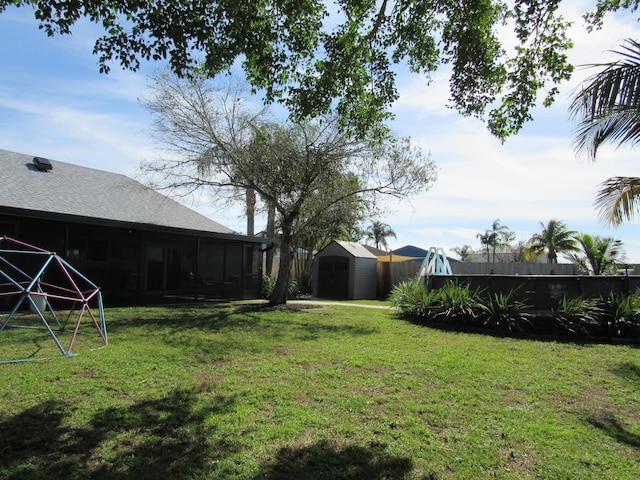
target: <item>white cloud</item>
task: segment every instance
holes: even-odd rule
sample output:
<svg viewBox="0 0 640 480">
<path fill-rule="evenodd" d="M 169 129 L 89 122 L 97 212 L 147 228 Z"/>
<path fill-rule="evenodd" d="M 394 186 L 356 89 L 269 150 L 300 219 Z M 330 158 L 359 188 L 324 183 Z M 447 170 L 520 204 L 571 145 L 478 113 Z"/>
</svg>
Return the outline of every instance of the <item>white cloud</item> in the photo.
<svg viewBox="0 0 640 480">
<path fill-rule="evenodd" d="M 451 116 L 458 116 L 453 110 L 447 107 L 449 96 L 448 74 L 444 72 L 435 73 L 430 82 L 424 75 L 412 74 L 408 75 L 405 81 L 399 84 L 398 89 L 399 98 L 395 102 L 393 107 L 395 112 L 414 111 L 424 112 L 423 116 L 418 118 L 423 119 L 429 116 L 436 116 L 440 117 Z"/>
<path fill-rule="evenodd" d="M 414 142 L 432 155 L 440 169 L 438 179 L 430 192 L 412 199 L 411 204 L 393 205 L 394 211 L 387 223 L 402 233 L 394 244 L 395 248 L 408 243 L 424 247 L 436 244 L 447 247 L 466 245 L 479 246 L 475 235 L 490 227 L 492 221 L 497 218 L 517 232 L 519 239 L 525 240 L 540 229 L 539 223 L 555 218 L 563 220 L 574 230 L 622 238 L 631 257 L 640 261 L 639 226 L 633 223 L 612 231 L 599 222 L 593 203 L 599 183 L 614 175 L 638 175 L 637 154 L 632 150 L 606 147 L 601 150 L 595 163 L 576 158 L 572 143 L 573 126 L 568 117 L 570 94 L 580 82 L 598 70 L 578 69 L 571 82 L 561 86 L 561 92 L 552 109 L 538 108 L 534 110 L 535 121 L 526 125 L 521 133 L 502 144 L 490 135 L 483 123 L 475 119 L 463 118 L 445 107 L 448 97 L 447 72 L 439 72 L 430 86 L 417 76 L 403 80 L 400 99 L 393 109 L 397 112 L 396 130 L 412 137 Z M 616 58 L 609 50 L 615 50 L 625 38 L 637 36 L 638 26 L 633 15 L 618 15 L 607 18 L 606 29 L 588 34 L 576 12 L 583 13 L 593 6 L 585 2 L 565 2 L 567 17 L 577 18 L 571 33 L 576 46 L 570 53 L 570 60 L 576 65 L 606 62 Z"/>
</svg>

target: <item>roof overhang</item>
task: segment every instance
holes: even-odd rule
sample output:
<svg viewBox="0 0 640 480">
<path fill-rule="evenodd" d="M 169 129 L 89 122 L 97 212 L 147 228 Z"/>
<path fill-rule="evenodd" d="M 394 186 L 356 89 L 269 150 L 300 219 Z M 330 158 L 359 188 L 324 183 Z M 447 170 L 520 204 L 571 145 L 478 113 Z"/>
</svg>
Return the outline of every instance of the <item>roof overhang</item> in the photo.
<svg viewBox="0 0 640 480">
<path fill-rule="evenodd" d="M 7 207 L 0 206 L 0 214 L 4 214 L 23 218 L 49 220 L 104 226 L 116 228 L 131 229 L 153 232 L 196 236 L 231 241 L 239 241 L 260 244 L 270 244 L 279 243 L 280 240 L 263 237 L 250 236 L 238 233 L 227 233 L 202 230 L 183 229 L 179 228 L 147 223 L 136 223 L 82 216 Z"/>
</svg>

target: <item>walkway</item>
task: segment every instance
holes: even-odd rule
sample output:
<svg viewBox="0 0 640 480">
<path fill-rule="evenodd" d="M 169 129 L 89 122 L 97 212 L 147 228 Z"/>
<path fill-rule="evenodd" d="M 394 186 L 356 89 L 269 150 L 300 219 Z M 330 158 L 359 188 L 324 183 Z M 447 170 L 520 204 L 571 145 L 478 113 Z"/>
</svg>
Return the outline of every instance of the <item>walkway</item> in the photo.
<svg viewBox="0 0 640 480">
<path fill-rule="evenodd" d="M 288 300 L 287 303 L 296 304 L 304 304 L 327 305 L 344 306 L 366 308 L 375 309 L 392 310 L 396 310 L 396 307 L 385 305 L 374 305 L 355 303 L 347 303 L 343 301 L 338 301 L 324 300 L 309 298 L 311 299 L 293 300 Z"/>
</svg>

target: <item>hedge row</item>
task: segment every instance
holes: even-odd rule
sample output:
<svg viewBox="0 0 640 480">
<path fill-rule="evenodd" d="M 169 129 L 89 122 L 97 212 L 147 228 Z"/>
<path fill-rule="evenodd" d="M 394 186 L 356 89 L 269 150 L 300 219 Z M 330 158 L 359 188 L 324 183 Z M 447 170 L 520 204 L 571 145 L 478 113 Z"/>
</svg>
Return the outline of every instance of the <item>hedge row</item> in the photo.
<svg viewBox="0 0 640 480">
<path fill-rule="evenodd" d="M 563 297 L 556 307 L 544 315 L 534 312 L 531 307 L 516 298 L 516 292 L 486 294 L 478 290 L 473 290 L 467 285 L 448 285 L 440 289 L 430 290 L 420 280 L 410 280 L 397 285 L 391 292 L 390 298 L 392 305 L 399 309 L 402 315 L 420 323 L 442 325 L 467 329 L 472 328 L 514 333 L 525 333 L 579 338 L 640 339 L 640 294 L 636 292 L 629 294 L 611 294 L 604 298 Z"/>
</svg>

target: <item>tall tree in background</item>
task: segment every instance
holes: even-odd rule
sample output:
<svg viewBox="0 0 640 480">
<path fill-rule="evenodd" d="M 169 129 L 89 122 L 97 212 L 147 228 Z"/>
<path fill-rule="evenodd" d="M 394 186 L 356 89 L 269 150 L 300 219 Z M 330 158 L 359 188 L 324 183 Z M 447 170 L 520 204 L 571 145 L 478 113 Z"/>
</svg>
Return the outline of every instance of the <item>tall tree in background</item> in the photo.
<svg viewBox="0 0 640 480">
<path fill-rule="evenodd" d="M 580 248 L 578 252 L 568 255 L 569 259 L 579 266 L 584 273 L 591 275 L 600 275 L 615 274 L 619 265 L 623 261 L 624 255 L 624 249 L 621 241 L 608 237 L 592 236 L 588 234 L 580 234 L 575 237 L 579 244 Z"/>
<path fill-rule="evenodd" d="M 606 67 L 599 73 L 588 79 L 573 99 L 570 109 L 571 115 L 579 120 L 575 143 L 578 154 L 586 154 L 591 160 L 595 160 L 599 148 L 606 143 L 636 146 L 640 140 L 640 44 L 630 38 L 618 53 L 623 58 L 600 67 Z M 600 211 L 601 217 L 609 224 L 618 225 L 635 217 L 640 210 L 640 177 L 613 177 L 603 182 L 596 198 L 596 206 Z"/>
<path fill-rule="evenodd" d="M 455 247 L 451 249 L 453 252 L 459 256 L 461 261 L 466 261 L 470 255 L 474 254 L 474 248 L 469 245 L 465 245 L 461 247 Z"/>
<path fill-rule="evenodd" d="M 239 191 L 253 190 L 264 205 L 275 208 L 280 235 L 280 262 L 276 284 L 270 298 L 272 304 L 285 304 L 293 250 L 296 238 L 312 225 L 355 198 L 366 200 L 367 196 L 381 194 L 403 198 L 427 190 L 435 179 L 436 171 L 433 162 L 412 146 L 408 139 L 389 139 L 383 143 L 368 143 L 357 140 L 344 132 L 333 117 L 325 117 L 321 123 L 279 124 L 255 113 L 255 108 L 238 96 L 203 79 L 182 80 L 172 75 L 157 75 L 152 86 L 153 96 L 146 102 L 154 116 L 157 136 L 169 153 L 168 157 L 147 163 L 146 170 L 159 187 L 192 190 L 202 188 L 214 189 L 217 197 L 229 191 L 229 199 Z"/>
<path fill-rule="evenodd" d="M 485 252 L 487 257 L 487 263 L 490 263 L 491 258 L 490 255 L 492 242 L 493 240 L 488 230 L 484 233 L 479 233 L 475 236 L 480 240 L 481 245 Z"/>
<path fill-rule="evenodd" d="M 485 247 L 487 255 L 487 262 L 490 262 L 489 252 L 492 252 L 493 263 L 496 263 L 496 251 L 500 248 L 508 245 L 515 237 L 514 232 L 510 231 L 506 225 L 502 225 L 499 219 L 496 219 L 492 224 L 491 229 L 486 230 L 484 234 L 478 234 L 477 236 L 480 240 L 482 245 Z"/>
<path fill-rule="evenodd" d="M 377 249 L 379 249 L 381 245 L 386 250 L 388 250 L 388 245 L 387 238 L 392 237 L 397 238 L 395 231 L 387 224 L 380 221 L 374 221 L 366 228 L 365 233 L 368 239 L 373 241 L 374 244 Z"/>
<path fill-rule="evenodd" d="M 499 219 L 496 219 L 492 224 L 491 230 L 493 261 L 495 264 L 496 260 L 496 252 L 497 250 L 508 246 L 511 241 L 515 238 L 515 233 L 509 229 L 506 225 L 502 225 Z"/>
<path fill-rule="evenodd" d="M 529 260 L 527 250 L 528 252 L 528 246 L 526 241 L 520 240 L 512 247 L 511 251 L 512 261 L 517 263 L 526 262 Z"/>
<path fill-rule="evenodd" d="M 541 221 L 540 224 L 542 231 L 533 235 L 529 241 L 528 252 L 533 259 L 541 257 L 546 251 L 548 263 L 553 264 L 558 263 L 558 253 L 570 253 L 578 251 L 578 245 L 575 239 L 577 232 L 568 229 L 565 223 L 559 220 L 551 219 L 546 226 Z"/>
<path fill-rule="evenodd" d="M 265 102 L 281 101 L 295 121 L 326 115 L 335 106 L 344 127 L 360 136 L 384 132 L 392 104 L 398 96 L 395 76 L 404 65 L 427 78 L 443 64 L 450 70 L 450 105 L 464 115 L 485 118 L 492 133 L 502 139 L 519 131 L 524 122 L 531 120 L 531 109 L 539 102 L 548 107 L 558 94 L 557 84 L 569 78 L 573 70 L 565 54 L 573 45 L 567 34 L 571 22 L 563 17 L 558 8 L 570 0 L 515 0 L 421 1 L 405 0 L 370 2 L 348 0 L 332 3 L 321 0 L 296 1 L 264 0 L 258 2 L 184 1 L 179 0 L 123 2 L 117 1 L 0 0 L 0 13 L 10 6 L 31 6 L 40 28 L 50 35 L 71 33 L 81 19 L 93 22 L 105 31 L 94 44 L 101 71 L 108 72 L 113 63 L 135 70 L 146 60 L 167 61 L 174 72 L 185 77 L 197 70 L 212 78 L 239 65 L 254 89 L 263 93 Z M 634 12 L 638 1 L 593 0 L 594 10 L 587 17 L 586 29 L 600 26 L 607 12 L 624 9 Z M 506 29 L 514 33 L 504 45 L 497 32 Z"/>
</svg>

